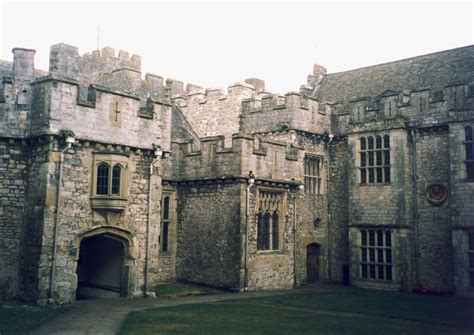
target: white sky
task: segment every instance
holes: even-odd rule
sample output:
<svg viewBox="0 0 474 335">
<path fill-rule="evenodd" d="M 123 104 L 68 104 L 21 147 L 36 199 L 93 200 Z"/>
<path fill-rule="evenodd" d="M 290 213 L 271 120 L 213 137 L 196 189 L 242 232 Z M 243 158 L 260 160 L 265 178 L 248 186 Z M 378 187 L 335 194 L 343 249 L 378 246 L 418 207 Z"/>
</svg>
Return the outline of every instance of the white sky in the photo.
<svg viewBox="0 0 474 335">
<path fill-rule="evenodd" d="M 142 56 L 142 73 L 150 72 L 207 87 L 226 87 L 230 84 L 251 77 L 264 79 L 269 90 L 282 93 L 297 89 L 305 83 L 314 63 L 322 64 L 332 73 L 467 45 L 474 44 L 474 5 L 472 1 L 456 2 L 320 2 L 206 2 L 167 2 L 149 1 L 141 2 L 107 1 L 101 3 L 64 1 L 0 1 L 0 41 L 1 59 L 12 60 L 12 47 L 32 48 L 37 51 L 35 61 L 36 67 L 47 71 L 50 45 L 62 42 L 79 47 L 80 55 L 97 47 L 97 27 L 100 26 L 100 47 L 109 46 Z"/>
</svg>

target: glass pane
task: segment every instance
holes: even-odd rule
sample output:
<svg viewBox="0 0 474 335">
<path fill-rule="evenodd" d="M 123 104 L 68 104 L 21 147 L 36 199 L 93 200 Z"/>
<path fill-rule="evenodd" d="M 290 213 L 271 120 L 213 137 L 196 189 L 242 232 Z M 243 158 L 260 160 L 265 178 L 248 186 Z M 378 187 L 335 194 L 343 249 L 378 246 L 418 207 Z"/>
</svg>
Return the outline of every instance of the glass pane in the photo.
<svg viewBox="0 0 474 335">
<path fill-rule="evenodd" d="M 390 263 L 388 264 L 392 263 L 391 250 L 392 249 L 386 249 L 385 252 L 385 263 Z"/>
<path fill-rule="evenodd" d="M 474 250 L 474 232 L 469 232 L 468 239 L 469 237 L 469 250 Z"/>
<path fill-rule="evenodd" d="M 388 135 L 385 135 L 384 138 L 384 148 L 389 148 L 390 146 L 390 139 Z"/>
<path fill-rule="evenodd" d="M 383 253 L 383 249 L 377 249 L 377 261 L 378 263 L 382 263 L 384 262 Z"/>
<path fill-rule="evenodd" d="M 366 165 L 366 152 L 362 152 L 361 154 L 360 152 L 361 167 L 365 167 Z"/>
<path fill-rule="evenodd" d="M 278 225 L 279 217 L 277 213 L 278 212 L 274 212 L 272 218 L 272 249 L 276 250 L 277 249 L 279 248 L 279 227 Z"/>
<path fill-rule="evenodd" d="M 372 136 L 369 136 L 368 139 L 368 149 L 370 150 L 374 149 L 374 140 Z"/>
<path fill-rule="evenodd" d="M 263 239 L 264 249 L 267 250 L 270 248 L 270 213 L 267 211 L 264 216 L 263 231 Z"/>
<path fill-rule="evenodd" d="M 370 250 L 369 248 L 369 261 L 371 262 L 375 262 L 375 249 L 371 248 Z"/>
<path fill-rule="evenodd" d="M 374 168 L 370 168 L 368 169 L 369 175 L 369 183 L 374 183 L 375 179 L 374 178 Z"/>
<path fill-rule="evenodd" d="M 384 279 L 384 266 L 382 265 L 378 265 L 377 268 L 377 278 L 380 279 Z"/>
<path fill-rule="evenodd" d="M 164 222 L 163 225 L 162 246 L 162 251 L 168 251 L 168 236 L 169 224 L 168 222 Z"/>
<path fill-rule="evenodd" d="M 375 244 L 375 232 L 372 230 L 370 230 L 369 233 L 369 244 L 370 246 L 374 246 Z"/>
<path fill-rule="evenodd" d="M 470 287 L 474 287 L 474 271 L 471 271 L 470 274 Z"/>
<path fill-rule="evenodd" d="M 474 252 L 471 252 L 469 255 L 469 267 L 470 269 L 474 269 Z"/>
<path fill-rule="evenodd" d="M 258 250 L 262 250 L 263 248 L 263 216 L 261 211 L 259 211 L 257 218 L 257 248 Z"/>
<path fill-rule="evenodd" d="M 97 195 L 106 195 L 108 194 L 109 174 L 109 167 L 105 164 L 100 164 L 97 169 L 96 192 Z"/>
<path fill-rule="evenodd" d="M 383 232 L 382 230 L 378 230 L 377 233 L 377 246 L 383 246 Z"/>
<path fill-rule="evenodd" d="M 376 181 L 377 179 L 377 183 L 382 183 L 383 181 L 383 179 L 382 168 L 380 167 L 376 169 L 377 176 Z"/>
<path fill-rule="evenodd" d="M 386 280 L 392 280 L 392 266 L 386 266 Z"/>
<path fill-rule="evenodd" d="M 473 159 L 473 144 L 472 142 L 470 143 L 466 143 L 465 146 L 466 155 L 466 159 L 469 160 Z"/>
<path fill-rule="evenodd" d="M 375 278 L 375 265 L 371 264 L 370 267 L 370 278 L 376 279 Z"/>
<path fill-rule="evenodd" d="M 474 162 L 467 162 L 466 165 L 467 178 L 470 179 L 474 179 Z"/>
<path fill-rule="evenodd" d="M 390 165 L 390 151 L 386 150 L 383 151 L 384 155 L 384 165 L 388 165 L 386 166 Z"/>
<path fill-rule="evenodd" d="M 376 136 L 376 147 L 377 149 L 381 149 L 382 147 L 382 140 L 381 136 Z"/>
<path fill-rule="evenodd" d="M 372 151 L 371 150 L 368 154 L 369 159 L 368 164 L 368 166 L 374 166 L 374 152 Z"/>
<path fill-rule="evenodd" d="M 367 278 L 367 266 L 366 264 L 362 264 L 361 267 L 361 275 L 363 278 Z"/>
<path fill-rule="evenodd" d="M 166 195 L 163 199 L 163 220 L 168 220 L 169 218 L 169 197 L 167 196 Z"/>
<path fill-rule="evenodd" d="M 377 166 L 381 166 L 382 164 L 382 151 L 377 151 L 376 154 L 376 164 Z"/>
<path fill-rule="evenodd" d="M 367 262 L 367 249 L 365 248 L 361 248 L 361 261 L 363 262 Z"/>
<path fill-rule="evenodd" d="M 361 169 L 361 183 L 365 184 L 366 182 L 367 184 L 367 171 L 364 167 L 364 169 Z"/>
<path fill-rule="evenodd" d="M 366 150 L 366 140 L 363 136 L 360 140 L 361 150 Z"/>
<path fill-rule="evenodd" d="M 116 165 L 113 167 L 112 176 L 112 193 L 113 195 L 117 195 L 120 194 L 120 182 L 121 170 L 120 166 Z"/>
<path fill-rule="evenodd" d="M 391 233 L 392 232 L 388 231 L 384 234 L 386 235 L 385 238 L 386 238 L 385 241 L 385 246 L 390 247 L 392 245 L 391 242 Z"/>
<path fill-rule="evenodd" d="M 390 167 L 386 167 L 385 169 L 384 167 L 384 178 L 385 176 L 384 182 L 388 182 L 387 183 L 391 181 Z"/>
<path fill-rule="evenodd" d="M 467 141 L 471 141 L 473 140 L 472 129 L 470 126 L 466 126 L 465 129 L 465 140 Z"/>
<path fill-rule="evenodd" d="M 361 244 L 362 246 L 366 246 L 367 244 L 367 235 L 365 230 L 361 230 Z"/>
</svg>

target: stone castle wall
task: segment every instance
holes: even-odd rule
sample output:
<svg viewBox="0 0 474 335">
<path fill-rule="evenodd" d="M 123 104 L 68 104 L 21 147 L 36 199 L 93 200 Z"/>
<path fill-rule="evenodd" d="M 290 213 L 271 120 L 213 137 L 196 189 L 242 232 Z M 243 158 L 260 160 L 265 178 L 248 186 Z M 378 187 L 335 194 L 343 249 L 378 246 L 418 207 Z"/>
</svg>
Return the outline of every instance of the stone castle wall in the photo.
<svg viewBox="0 0 474 335">
<path fill-rule="evenodd" d="M 182 184 L 178 188 L 178 223 L 177 232 L 178 246 L 176 260 L 176 278 L 183 280 L 236 290 L 239 286 L 240 238 L 240 183 L 230 182 Z"/>
<path fill-rule="evenodd" d="M 20 289 L 20 277 L 18 264 L 21 260 L 20 256 L 22 245 L 22 237 L 24 229 L 25 192 L 27 187 L 26 180 L 26 175 L 28 168 L 27 156 L 24 151 L 26 151 L 21 140 L 1 138 L 0 141 L 0 188 L 1 192 L 0 213 L 0 262 L 2 265 L 2 269 L 0 277 L 0 301 L 10 298 L 18 296 Z"/>
</svg>

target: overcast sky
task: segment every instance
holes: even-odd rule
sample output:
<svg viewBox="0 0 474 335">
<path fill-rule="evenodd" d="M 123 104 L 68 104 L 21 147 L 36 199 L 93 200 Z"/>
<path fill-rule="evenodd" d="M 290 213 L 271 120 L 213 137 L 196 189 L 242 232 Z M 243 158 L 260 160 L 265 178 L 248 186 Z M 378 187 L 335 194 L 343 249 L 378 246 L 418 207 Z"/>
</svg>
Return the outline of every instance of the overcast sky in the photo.
<svg viewBox="0 0 474 335">
<path fill-rule="evenodd" d="M 225 87 L 250 77 L 265 79 L 268 89 L 282 93 L 298 89 L 304 82 L 314 63 L 322 64 L 331 73 L 473 44 L 474 38 L 474 7 L 472 1 L 456 2 L 315 2 L 205 2 L 168 2 L 148 1 L 142 2 L 106 1 L 101 3 L 62 1 L 3 1 L 0 10 L 1 23 L 0 43 L 1 59 L 12 60 L 12 47 L 32 48 L 37 51 L 35 61 L 36 67 L 47 71 L 50 45 L 61 42 L 79 47 L 80 54 L 96 49 L 99 25 L 99 48 L 109 46 L 142 56 L 142 73 L 150 72 L 207 87 Z"/>
</svg>

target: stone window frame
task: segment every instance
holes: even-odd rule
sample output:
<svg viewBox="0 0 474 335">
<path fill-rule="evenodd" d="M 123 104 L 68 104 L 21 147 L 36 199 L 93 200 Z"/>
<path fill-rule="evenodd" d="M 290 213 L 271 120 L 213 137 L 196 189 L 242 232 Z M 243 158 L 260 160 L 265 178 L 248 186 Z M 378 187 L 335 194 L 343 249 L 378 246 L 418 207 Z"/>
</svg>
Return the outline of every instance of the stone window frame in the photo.
<svg viewBox="0 0 474 335">
<path fill-rule="evenodd" d="M 304 158 L 304 190 L 305 194 L 315 194 L 320 195 L 324 193 L 322 181 L 323 181 L 323 156 L 311 154 L 306 154 Z"/>
<path fill-rule="evenodd" d="M 470 288 L 474 288 L 474 231 L 468 231 L 467 234 L 467 260 L 468 282 L 468 287 Z"/>
<path fill-rule="evenodd" d="M 161 213 L 159 235 L 158 239 L 159 245 L 158 249 L 161 254 L 166 255 L 170 255 L 175 253 L 176 245 L 176 228 L 177 216 L 176 207 L 177 203 L 175 190 L 167 189 L 163 191 L 161 200 Z M 165 251 L 163 247 L 164 243 L 164 232 L 165 224 L 163 223 L 168 223 L 167 240 L 167 247 Z M 168 206 L 168 217 L 169 218 L 165 219 L 164 212 L 164 201 L 166 197 L 169 201 Z"/>
<path fill-rule="evenodd" d="M 264 253 L 279 252 L 283 250 L 284 246 L 283 244 L 285 232 L 286 208 L 287 193 L 286 192 L 269 188 L 258 188 L 257 192 L 256 207 L 256 247 L 258 253 Z M 278 231 L 278 235 L 275 239 L 274 232 L 275 227 L 274 225 L 275 213 L 278 217 L 277 227 Z M 268 230 L 262 229 L 268 224 Z M 264 235 L 267 231 L 269 233 Z M 267 219 L 265 218 L 268 213 Z"/>
<path fill-rule="evenodd" d="M 358 141 L 359 155 L 358 153 L 359 173 L 359 181 L 361 185 L 373 185 L 390 184 L 392 179 L 391 167 L 391 139 L 389 134 L 367 134 L 369 135 L 360 136 Z"/>
<path fill-rule="evenodd" d="M 129 164 L 130 157 L 126 154 L 108 153 L 93 153 L 93 168 L 91 188 L 91 192 L 92 208 L 108 209 L 107 208 L 118 210 L 124 209 L 128 198 L 129 190 L 130 171 Z M 100 166 L 108 166 L 108 179 L 107 194 L 97 194 L 97 184 L 99 175 L 98 170 Z M 119 192 L 113 192 L 114 187 L 113 182 L 113 171 L 115 166 L 119 166 L 121 169 L 119 184 Z"/>
<path fill-rule="evenodd" d="M 464 125 L 464 138 L 463 142 L 464 148 L 464 160 L 466 181 L 474 182 L 474 142 L 473 125 Z"/>
<path fill-rule="evenodd" d="M 394 252 L 394 235 L 392 229 L 375 227 L 373 228 L 367 227 L 369 228 L 361 228 L 358 233 L 359 267 L 359 278 L 364 280 L 393 283 L 395 279 L 395 268 L 393 260 Z M 383 239 L 379 239 L 381 235 Z M 389 235 L 391 239 L 387 239 Z"/>
<path fill-rule="evenodd" d="M 169 235 L 170 221 L 170 195 L 165 193 L 162 198 L 161 203 L 161 216 L 160 239 L 160 252 L 169 252 L 170 248 L 169 247 L 169 239 L 170 233 Z"/>
</svg>

